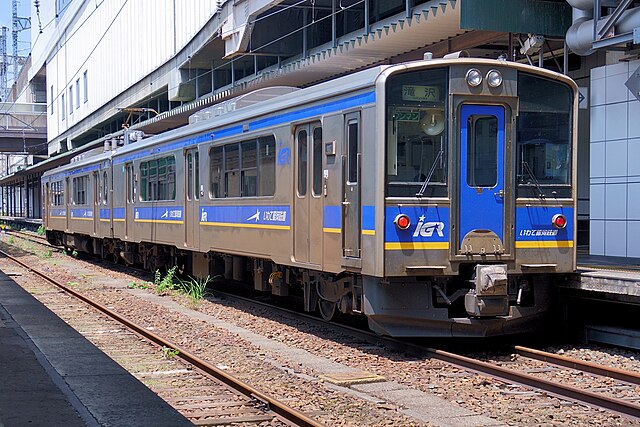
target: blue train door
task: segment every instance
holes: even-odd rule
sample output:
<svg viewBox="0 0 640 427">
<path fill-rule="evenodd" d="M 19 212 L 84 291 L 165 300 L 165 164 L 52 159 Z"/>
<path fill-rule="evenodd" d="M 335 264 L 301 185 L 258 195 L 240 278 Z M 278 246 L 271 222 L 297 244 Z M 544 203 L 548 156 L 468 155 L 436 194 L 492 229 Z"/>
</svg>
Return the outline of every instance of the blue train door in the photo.
<svg viewBox="0 0 640 427">
<path fill-rule="evenodd" d="M 460 127 L 460 160 L 459 253 L 467 255 L 474 254 L 483 254 L 496 255 L 504 253 L 504 224 L 505 220 L 504 199 L 505 127 L 505 109 L 501 106 L 473 105 L 462 105 Z"/>
</svg>

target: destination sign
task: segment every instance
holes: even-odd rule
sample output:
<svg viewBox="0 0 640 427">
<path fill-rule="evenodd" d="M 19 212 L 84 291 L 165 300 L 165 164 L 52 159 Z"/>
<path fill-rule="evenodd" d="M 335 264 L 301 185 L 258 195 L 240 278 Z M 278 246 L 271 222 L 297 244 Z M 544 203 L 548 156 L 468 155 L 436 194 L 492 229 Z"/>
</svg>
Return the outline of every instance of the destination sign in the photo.
<svg viewBox="0 0 640 427">
<path fill-rule="evenodd" d="M 435 86 L 407 85 L 402 85 L 402 99 L 405 101 L 432 102 L 436 102 L 440 100 L 439 87 Z"/>
</svg>

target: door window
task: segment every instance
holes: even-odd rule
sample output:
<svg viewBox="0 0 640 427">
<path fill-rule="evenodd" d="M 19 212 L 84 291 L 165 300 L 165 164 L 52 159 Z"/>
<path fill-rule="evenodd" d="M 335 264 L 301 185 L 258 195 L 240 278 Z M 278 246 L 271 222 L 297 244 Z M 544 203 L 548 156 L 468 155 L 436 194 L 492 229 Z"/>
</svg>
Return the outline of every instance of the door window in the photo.
<svg viewBox="0 0 640 427">
<path fill-rule="evenodd" d="M 467 127 L 467 153 L 468 157 L 467 166 L 467 184 L 471 187 L 481 187 L 490 188 L 497 185 L 498 171 L 498 122 L 496 116 L 485 116 L 471 115 L 468 120 Z"/>
</svg>

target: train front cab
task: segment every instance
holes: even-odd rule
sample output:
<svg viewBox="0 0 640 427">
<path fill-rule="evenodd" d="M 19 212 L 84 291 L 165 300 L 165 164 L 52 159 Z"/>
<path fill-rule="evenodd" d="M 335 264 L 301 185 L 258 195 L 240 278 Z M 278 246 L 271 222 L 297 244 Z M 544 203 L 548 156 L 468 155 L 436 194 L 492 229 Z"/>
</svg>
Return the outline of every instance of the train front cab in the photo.
<svg viewBox="0 0 640 427">
<path fill-rule="evenodd" d="M 383 204 L 384 208 L 384 272 L 382 277 L 365 276 L 363 280 L 364 308 L 371 328 L 379 333 L 397 336 L 483 336 L 523 332 L 534 328 L 550 309 L 552 281 L 575 269 L 575 148 L 576 86 L 571 80 L 558 74 L 510 63 L 476 60 L 459 60 L 454 63 L 442 61 L 421 62 L 387 69 L 377 81 L 377 98 L 381 106 L 378 135 L 384 135 L 386 181 Z"/>
</svg>

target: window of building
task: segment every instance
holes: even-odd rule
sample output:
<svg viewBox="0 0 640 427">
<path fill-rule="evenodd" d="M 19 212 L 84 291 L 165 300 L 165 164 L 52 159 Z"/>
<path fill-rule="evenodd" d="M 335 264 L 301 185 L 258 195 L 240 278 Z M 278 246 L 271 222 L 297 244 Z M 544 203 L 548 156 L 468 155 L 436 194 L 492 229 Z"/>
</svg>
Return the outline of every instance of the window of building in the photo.
<svg viewBox="0 0 640 427">
<path fill-rule="evenodd" d="M 88 77 L 86 69 L 83 74 L 84 92 L 84 101 L 85 103 L 88 102 Z"/>
<path fill-rule="evenodd" d="M 58 16 L 62 14 L 66 9 L 72 1 L 73 0 L 56 0 L 56 15 Z"/>
<path fill-rule="evenodd" d="M 70 86 L 69 89 L 69 113 L 70 115 L 73 114 L 73 86 Z"/>
<path fill-rule="evenodd" d="M 52 85 L 51 87 L 50 94 L 51 92 L 50 99 L 51 99 L 50 106 L 50 114 L 53 115 L 54 113 L 54 88 Z"/>
<path fill-rule="evenodd" d="M 76 93 L 76 108 L 77 110 L 80 106 L 80 81 L 79 77 L 76 81 L 75 87 Z"/>
<path fill-rule="evenodd" d="M 63 93 L 61 96 L 61 120 L 64 121 L 65 119 L 65 96 Z"/>
<path fill-rule="evenodd" d="M 74 204 L 79 205 L 85 205 L 87 202 L 87 191 L 89 179 L 88 175 L 79 177 L 73 178 L 73 198 Z"/>
<path fill-rule="evenodd" d="M 146 201 L 175 200 L 176 190 L 176 183 L 175 158 L 172 156 L 142 162 L 140 166 L 140 173 L 141 177 L 140 186 L 140 196 L 141 200 Z"/>
<path fill-rule="evenodd" d="M 209 153 L 210 181 L 210 194 L 211 198 L 240 197 L 271 196 L 275 193 L 275 139 L 273 135 L 212 148 Z"/>
</svg>

